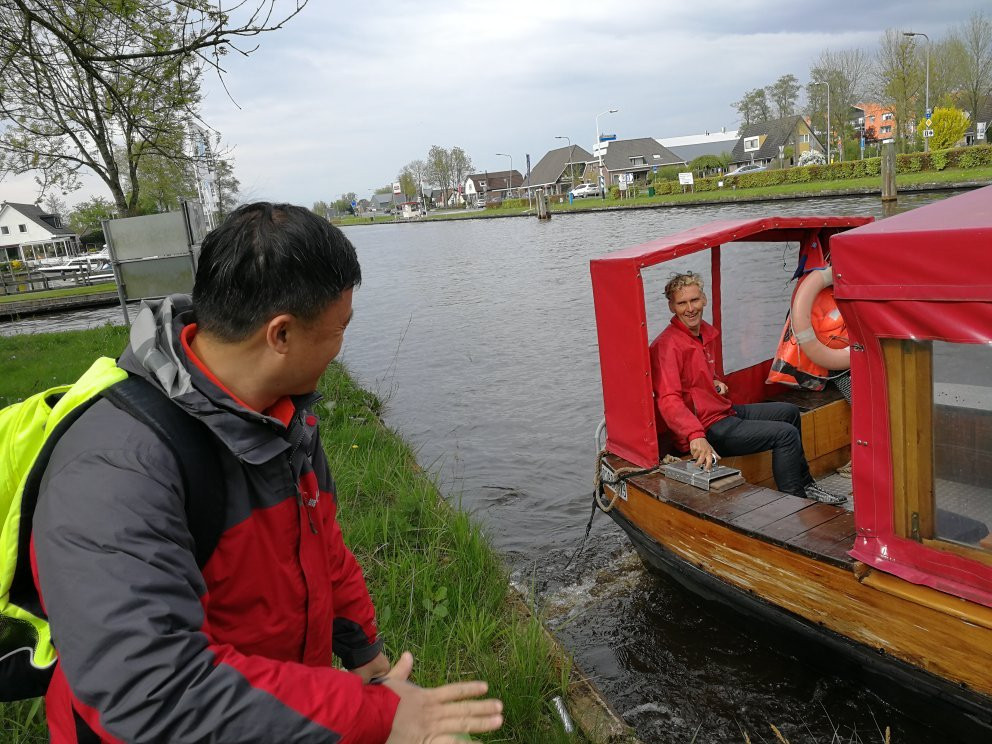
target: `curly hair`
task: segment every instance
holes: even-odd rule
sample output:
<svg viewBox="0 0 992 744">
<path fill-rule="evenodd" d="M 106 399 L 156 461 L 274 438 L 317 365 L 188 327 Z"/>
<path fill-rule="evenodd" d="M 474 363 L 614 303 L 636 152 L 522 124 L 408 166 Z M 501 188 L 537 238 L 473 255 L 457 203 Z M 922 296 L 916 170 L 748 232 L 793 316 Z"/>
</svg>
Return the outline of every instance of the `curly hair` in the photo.
<svg viewBox="0 0 992 744">
<path fill-rule="evenodd" d="M 702 276 L 698 274 L 690 271 L 685 273 L 671 275 L 664 291 L 666 297 L 669 301 L 673 300 L 676 293 L 685 288 L 693 285 L 698 286 L 701 292 L 704 291 L 704 282 Z"/>
</svg>

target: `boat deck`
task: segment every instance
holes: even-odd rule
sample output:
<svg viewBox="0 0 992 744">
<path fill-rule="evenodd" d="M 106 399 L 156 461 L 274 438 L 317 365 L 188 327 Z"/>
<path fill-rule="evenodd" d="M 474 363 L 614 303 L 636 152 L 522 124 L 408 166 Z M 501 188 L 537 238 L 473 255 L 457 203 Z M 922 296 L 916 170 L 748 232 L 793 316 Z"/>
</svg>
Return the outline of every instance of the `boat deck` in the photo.
<svg viewBox="0 0 992 744">
<path fill-rule="evenodd" d="M 855 532 L 853 513 L 842 506 L 829 505 L 790 495 L 765 487 L 746 484 L 719 493 L 707 491 L 655 474 L 631 477 L 628 482 L 655 498 L 708 520 L 724 524 L 737 531 L 843 567 L 850 567 L 855 561 L 846 554 L 853 547 Z M 632 466 L 630 462 L 608 453 L 603 460 L 614 469 Z"/>
</svg>

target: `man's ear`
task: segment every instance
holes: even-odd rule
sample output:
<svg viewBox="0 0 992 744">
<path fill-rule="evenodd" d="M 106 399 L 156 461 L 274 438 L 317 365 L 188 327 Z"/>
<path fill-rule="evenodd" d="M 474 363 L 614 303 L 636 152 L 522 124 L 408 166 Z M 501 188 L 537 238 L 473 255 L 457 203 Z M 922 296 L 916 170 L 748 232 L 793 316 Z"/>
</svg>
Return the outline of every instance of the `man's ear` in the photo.
<svg viewBox="0 0 992 744">
<path fill-rule="evenodd" d="M 288 354 L 290 341 L 293 331 L 298 323 L 297 319 L 293 315 L 287 314 L 280 314 L 269 320 L 265 327 L 265 337 L 268 347 L 275 352 L 279 354 Z"/>
<path fill-rule="evenodd" d="M 703 307 L 707 306 L 708 302 L 708 298 L 705 292 L 703 292 L 702 294 L 701 292 L 702 299 L 702 303 Z"/>
</svg>

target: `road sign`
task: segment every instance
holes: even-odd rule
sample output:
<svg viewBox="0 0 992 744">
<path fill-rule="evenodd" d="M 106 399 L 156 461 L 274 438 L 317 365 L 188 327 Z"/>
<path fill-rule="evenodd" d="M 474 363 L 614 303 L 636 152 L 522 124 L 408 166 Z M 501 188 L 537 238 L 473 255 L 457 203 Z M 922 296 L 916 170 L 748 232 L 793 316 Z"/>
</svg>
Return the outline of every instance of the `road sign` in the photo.
<svg viewBox="0 0 992 744">
<path fill-rule="evenodd" d="M 659 166 L 655 165 L 652 168 L 652 172 L 657 174 Z"/>
<path fill-rule="evenodd" d="M 932 138 L 935 132 L 931 129 L 925 129 L 922 134 L 924 138 Z"/>
<path fill-rule="evenodd" d="M 615 134 L 602 134 L 598 137 L 600 142 L 614 141 L 617 139 L 617 135 Z"/>
<path fill-rule="evenodd" d="M 694 180 L 692 172 L 680 172 L 678 175 L 680 185 L 694 185 Z"/>
<path fill-rule="evenodd" d="M 925 122 L 925 124 L 926 128 L 930 128 L 932 126 L 932 122 L 931 118 L 927 118 Z"/>
<path fill-rule="evenodd" d="M 927 109 L 925 113 L 925 117 L 928 121 L 928 127 L 929 125 L 929 121 L 932 117 L 932 111 L 931 109 Z"/>
</svg>

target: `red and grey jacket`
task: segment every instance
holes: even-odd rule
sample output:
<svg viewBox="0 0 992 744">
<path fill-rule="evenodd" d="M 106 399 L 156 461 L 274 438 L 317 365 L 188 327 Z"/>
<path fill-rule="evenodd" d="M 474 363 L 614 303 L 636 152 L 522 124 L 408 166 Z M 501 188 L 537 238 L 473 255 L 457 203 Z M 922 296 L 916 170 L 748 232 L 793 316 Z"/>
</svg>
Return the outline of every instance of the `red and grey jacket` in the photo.
<svg viewBox="0 0 992 744">
<path fill-rule="evenodd" d="M 142 306 L 120 366 L 161 386 L 175 403 L 206 424 L 219 441 L 217 463 L 227 484 L 224 528 L 215 550 L 201 571 L 186 520 L 179 464 L 151 430 L 104 400 L 96 403 L 71 428 L 56 447 L 44 477 L 34 521 L 32 560 L 59 659 L 45 703 L 53 742 L 384 742 L 388 736 L 399 698 L 387 687 L 363 684 L 357 675 L 331 667 L 333 652 L 348 669 L 370 662 L 381 651 L 372 605 L 360 567 L 343 542 L 337 518 L 334 487 L 311 408 L 318 395 L 285 399 L 266 415 L 244 407 L 191 358 L 182 340 L 183 328 L 192 321 L 188 297 L 177 296 Z"/>
<path fill-rule="evenodd" d="M 674 435 L 676 445 L 681 452 L 688 451 L 688 444 L 692 439 L 705 436 L 705 431 L 716 422 L 734 413 L 730 400 L 716 392 L 714 382 L 718 377 L 715 365 L 714 349 L 720 333 L 711 325 L 702 320 L 700 337 L 696 336 L 674 315 L 669 325 L 650 345 L 650 356 L 654 389 L 657 409 L 667 427 Z"/>
</svg>

